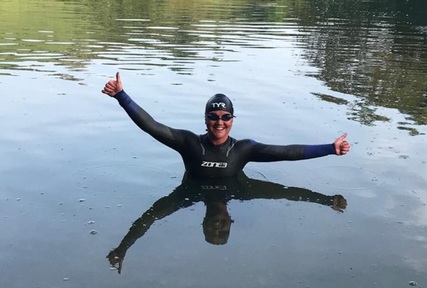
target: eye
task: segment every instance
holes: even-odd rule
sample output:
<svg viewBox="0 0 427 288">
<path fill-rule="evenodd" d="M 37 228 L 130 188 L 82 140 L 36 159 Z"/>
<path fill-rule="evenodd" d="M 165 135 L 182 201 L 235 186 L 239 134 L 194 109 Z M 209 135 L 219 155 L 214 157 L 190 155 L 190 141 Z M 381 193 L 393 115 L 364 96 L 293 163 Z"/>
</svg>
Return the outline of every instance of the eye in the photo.
<svg viewBox="0 0 427 288">
<path fill-rule="evenodd" d="M 232 119 L 234 117 L 230 114 L 226 114 L 224 115 L 220 118 L 224 121 L 228 121 Z"/>
<path fill-rule="evenodd" d="M 209 113 L 208 115 L 207 113 L 207 117 L 209 120 L 216 121 L 220 119 L 219 115 L 213 113 Z"/>
</svg>

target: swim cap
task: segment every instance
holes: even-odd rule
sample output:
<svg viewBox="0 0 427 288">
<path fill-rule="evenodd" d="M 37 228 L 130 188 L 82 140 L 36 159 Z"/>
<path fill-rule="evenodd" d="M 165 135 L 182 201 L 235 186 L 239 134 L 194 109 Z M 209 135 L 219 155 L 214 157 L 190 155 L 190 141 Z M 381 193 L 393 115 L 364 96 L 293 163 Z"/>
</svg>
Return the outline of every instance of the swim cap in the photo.
<svg viewBox="0 0 427 288">
<path fill-rule="evenodd" d="M 234 111 L 232 102 L 231 101 L 226 95 L 222 94 L 216 94 L 213 96 L 207 101 L 205 110 L 205 114 L 207 114 L 212 111 L 223 110 L 221 111 L 226 111 L 232 114 L 233 116 Z"/>
</svg>

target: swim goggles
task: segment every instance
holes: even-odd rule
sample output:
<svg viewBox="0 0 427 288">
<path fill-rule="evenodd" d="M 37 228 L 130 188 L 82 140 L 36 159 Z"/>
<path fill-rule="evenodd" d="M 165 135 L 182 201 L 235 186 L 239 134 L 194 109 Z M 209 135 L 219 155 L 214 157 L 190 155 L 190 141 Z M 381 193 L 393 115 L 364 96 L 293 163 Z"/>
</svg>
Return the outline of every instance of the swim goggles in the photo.
<svg viewBox="0 0 427 288">
<path fill-rule="evenodd" d="M 231 114 L 225 114 L 221 116 L 218 115 L 214 113 L 209 113 L 205 116 L 210 120 L 213 121 L 217 121 L 221 119 L 221 120 L 226 122 L 230 120 L 235 117 Z"/>
</svg>

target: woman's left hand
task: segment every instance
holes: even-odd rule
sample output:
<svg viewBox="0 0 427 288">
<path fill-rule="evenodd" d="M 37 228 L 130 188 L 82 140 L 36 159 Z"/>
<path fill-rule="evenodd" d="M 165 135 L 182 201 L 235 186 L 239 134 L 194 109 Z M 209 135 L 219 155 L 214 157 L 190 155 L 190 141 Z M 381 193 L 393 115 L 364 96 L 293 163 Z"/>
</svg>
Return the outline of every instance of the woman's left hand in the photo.
<svg viewBox="0 0 427 288">
<path fill-rule="evenodd" d="M 340 155 L 339 156 L 347 154 L 350 150 L 350 144 L 345 138 L 347 137 L 347 133 L 344 133 L 344 134 L 337 138 L 333 144 L 334 144 L 336 155 Z"/>
</svg>

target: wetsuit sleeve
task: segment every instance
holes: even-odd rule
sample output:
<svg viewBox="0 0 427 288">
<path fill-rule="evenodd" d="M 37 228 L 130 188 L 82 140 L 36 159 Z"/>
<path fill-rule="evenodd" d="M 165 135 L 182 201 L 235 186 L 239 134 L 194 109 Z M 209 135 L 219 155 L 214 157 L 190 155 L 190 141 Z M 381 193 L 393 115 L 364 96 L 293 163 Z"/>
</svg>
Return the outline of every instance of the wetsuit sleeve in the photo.
<svg viewBox="0 0 427 288">
<path fill-rule="evenodd" d="M 174 129 L 156 121 L 142 108 L 135 102 L 131 98 L 124 90 L 122 90 L 114 96 L 136 125 L 141 129 L 149 134 L 157 140 L 166 145 L 178 151 L 185 146 L 185 140 L 188 135 L 192 133 L 190 131 Z"/>
<path fill-rule="evenodd" d="M 250 161 L 261 162 L 279 161 L 288 160 L 288 161 L 309 159 L 321 157 L 329 155 L 336 154 L 335 149 L 333 144 L 311 145 L 270 145 L 254 142 L 256 141 L 251 140 L 252 146 L 253 144 L 253 149 Z"/>
<path fill-rule="evenodd" d="M 308 159 L 326 156 L 328 155 L 332 155 L 336 154 L 335 148 L 334 144 L 323 144 L 321 145 L 306 145 L 304 148 L 304 159 Z"/>
</svg>

